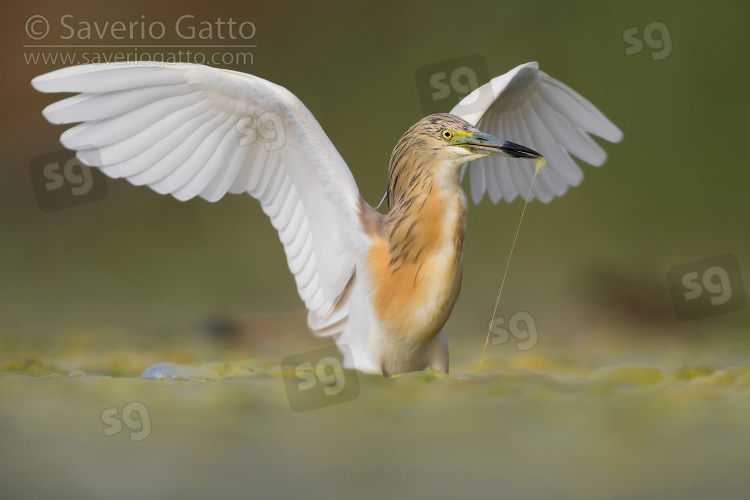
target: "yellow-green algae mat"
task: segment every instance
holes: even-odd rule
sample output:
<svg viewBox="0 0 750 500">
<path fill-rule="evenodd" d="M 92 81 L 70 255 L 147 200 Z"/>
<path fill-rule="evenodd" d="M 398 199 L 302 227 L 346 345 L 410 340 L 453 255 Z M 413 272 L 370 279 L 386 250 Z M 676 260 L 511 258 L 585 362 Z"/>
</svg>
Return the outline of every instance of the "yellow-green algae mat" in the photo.
<svg viewBox="0 0 750 500">
<path fill-rule="evenodd" d="M 177 348 L 109 349 L 95 342 L 13 349 L 0 343 L 6 355 L 0 363 L 0 498 L 508 498 L 513 499 L 746 498 L 750 492 L 750 367 L 662 366 L 660 362 L 632 363 L 601 355 L 576 357 L 571 351 L 540 350 L 487 357 L 481 372 L 474 371 L 476 359 L 454 367 L 451 375 L 421 371 L 389 379 L 357 373 L 361 392 L 354 400 L 303 412 L 291 411 L 278 359 L 236 359 L 249 353 L 186 340 Z M 230 360 L 199 364 L 208 380 L 142 380 L 137 377 L 148 364 L 164 360 L 187 363 L 200 358 Z"/>
</svg>

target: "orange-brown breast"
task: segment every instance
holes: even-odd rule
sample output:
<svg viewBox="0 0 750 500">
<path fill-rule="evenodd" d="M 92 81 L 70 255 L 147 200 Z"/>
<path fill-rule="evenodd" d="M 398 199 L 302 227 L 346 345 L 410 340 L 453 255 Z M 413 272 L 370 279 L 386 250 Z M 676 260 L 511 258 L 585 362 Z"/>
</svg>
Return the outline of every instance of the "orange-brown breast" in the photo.
<svg viewBox="0 0 750 500">
<path fill-rule="evenodd" d="M 421 345 L 438 333 L 448 319 L 459 293 L 461 277 L 461 258 L 465 227 L 466 208 L 462 198 L 455 195 L 445 195 L 434 191 L 431 180 L 424 181 L 423 188 L 404 196 L 396 207 L 377 224 L 363 217 L 363 225 L 373 241 L 366 259 L 366 266 L 370 281 L 372 302 L 378 318 L 391 331 L 411 343 Z"/>
</svg>

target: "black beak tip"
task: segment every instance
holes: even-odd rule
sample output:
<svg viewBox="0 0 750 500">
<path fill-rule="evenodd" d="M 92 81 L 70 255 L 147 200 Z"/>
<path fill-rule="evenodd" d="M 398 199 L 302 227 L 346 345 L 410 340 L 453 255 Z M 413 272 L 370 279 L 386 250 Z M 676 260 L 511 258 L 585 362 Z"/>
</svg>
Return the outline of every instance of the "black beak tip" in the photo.
<svg viewBox="0 0 750 500">
<path fill-rule="evenodd" d="M 503 149 L 514 156 L 520 158 L 531 158 L 536 159 L 544 156 L 531 149 L 521 145 L 510 142 L 507 142 Z"/>
</svg>

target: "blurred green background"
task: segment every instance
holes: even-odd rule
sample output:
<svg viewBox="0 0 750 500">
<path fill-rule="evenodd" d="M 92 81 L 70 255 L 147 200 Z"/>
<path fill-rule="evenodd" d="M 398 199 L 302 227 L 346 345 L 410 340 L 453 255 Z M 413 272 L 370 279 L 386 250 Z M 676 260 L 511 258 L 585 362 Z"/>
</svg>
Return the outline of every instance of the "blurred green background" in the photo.
<svg viewBox="0 0 750 500">
<path fill-rule="evenodd" d="M 750 5 L 737 2 L 557 2 L 551 1 L 354 3 L 216 1 L 199 4 L 136 1 L 112 4 L 84 0 L 73 2 L 32 2 L 4 7 L 1 22 L 4 112 L 0 120 L 3 167 L 0 172 L 0 356 L 11 360 L 43 355 L 48 347 L 87 336 L 91 354 L 143 345 L 160 345 L 119 372 L 105 361 L 97 361 L 97 373 L 131 376 L 190 339 L 211 319 L 248 324 L 236 349 L 191 351 L 167 360 L 245 359 L 259 353 L 273 363 L 307 345 L 320 345 L 304 330 L 304 311 L 275 231 L 253 198 L 231 194 L 214 205 L 199 199 L 182 203 L 120 180 L 109 180 L 105 200 L 46 214 L 37 208 L 28 169 L 32 157 L 61 150 L 58 139 L 64 128 L 46 123 L 40 111 L 61 96 L 38 94 L 28 84 L 32 78 L 62 65 L 27 64 L 25 22 L 34 14 L 53 21 L 52 37 L 60 35 L 58 20 L 68 13 L 76 21 L 162 21 L 169 27 L 182 15 L 193 14 L 196 21 L 222 19 L 251 20 L 257 28 L 252 66 L 227 66 L 286 86 L 308 106 L 350 167 L 366 200 L 375 205 L 385 189 L 390 152 L 403 131 L 423 116 L 415 73 L 422 66 L 476 53 L 483 55 L 493 78 L 528 60 L 588 98 L 625 133 L 624 141 L 615 145 L 600 141 L 610 157 L 601 169 L 582 164 L 585 182 L 550 204 L 529 203 L 498 312 L 531 311 L 539 331 L 539 346 L 531 352 L 517 352 L 511 344 L 490 348 L 489 357 L 535 370 L 535 356 L 563 354 L 582 370 L 619 362 L 643 362 L 664 369 L 703 364 L 713 367 L 747 366 L 749 309 L 687 323 L 676 320 L 666 276 L 672 266 L 727 253 L 738 257 L 745 282 L 750 282 L 749 171 L 743 150 L 750 104 L 747 94 Z M 461 296 L 447 325 L 453 367 L 472 371 L 481 350 L 522 203 L 493 205 L 487 201 L 470 207 Z M 700 464 L 668 467 L 679 455 L 719 453 L 716 443 L 734 443 L 747 429 L 742 434 L 728 434 L 715 442 L 704 435 L 690 447 L 665 455 L 661 465 L 676 473 L 652 482 L 682 498 Z M 580 488 L 550 472 L 540 490 L 524 489 L 534 479 L 531 475 L 508 490 L 509 498 L 586 498 L 630 498 L 609 490 Z M 558 409 L 563 418 L 512 424 L 497 413 L 494 425 L 518 425 L 528 435 L 549 433 L 551 452 L 537 471 L 555 471 L 554 459 L 563 461 L 575 443 L 560 443 L 570 431 L 549 429 L 556 422 L 573 422 L 578 404 Z M 653 47 L 628 56 L 623 32 L 637 25 L 640 33 L 654 20 L 666 24 L 673 49 L 667 58 L 652 60 Z M 610 409 L 588 415 L 577 430 L 597 428 L 611 458 L 631 430 L 596 426 L 619 412 Z M 708 475 L 716 482 L 735 472 L 730 465 L 749 456 L 740 446 Z M 54 398 L 54 390 L 20 386 L 4 393 L 9 401 L 23 401 L 25 393 Z M 647 421 L 640 448 L 617 464 L 633 468 L 648 451 L 647 433 L 656 431 Z M 460 461 L 493 453 L 472 453 L 471 445 L 484 439 L 450 434 L 466 446 L 454 458 Z M 716 408 L 703 408 L 683 431 L 698 431 Z M 659 489 L 639 489 L 621 477 L 616 483 L 639 499 Z M 532 464 L 542 450 L 509 438 Z M 438 428 L 460 429 L 472 420 L 461 413 Z M 578 471 L 581 480 L 597 475 L 592 457 Z M 382 416 L 383 432 L 395 423 L 374 403 L 366 410 Z M 444 475 L 424 480 L 439 498 Z M 402 418 L 441 418 L 425 407 Z M 362 454 L 376 439 L 369 435 L 355 439 Z M 374 472 L 359 472 L 371 479 L 390 470 L 382 462 Z M 269 331 L 281 328 L 280 342 L 268 347 Z M 431 455 L 425 436 L 414 456 Z M 96 411 L 90 424 L 103 441 Z M 171 33 L 158 43 L 185 43 Z M 535 414 L 537 407 L 512 415 L 522 419 Z M 329 450 L 309 451 L 324 462 Z M 435 441 L 445 434 L 430 427 Z M 102 44 L 127 43 L 104 37 Z M 718 486 L 731 499 L 735 490 Z M 675 431 L 674 444 L 687 436 Z M 661 416 L 681 413 L 671 407 Z M 387 464 L 392 449 L 380 455 Z M 435 401 L 451 401 L 450 392 Z M 686 487 L 669 491 L 668 484 Z"/>
</svg>

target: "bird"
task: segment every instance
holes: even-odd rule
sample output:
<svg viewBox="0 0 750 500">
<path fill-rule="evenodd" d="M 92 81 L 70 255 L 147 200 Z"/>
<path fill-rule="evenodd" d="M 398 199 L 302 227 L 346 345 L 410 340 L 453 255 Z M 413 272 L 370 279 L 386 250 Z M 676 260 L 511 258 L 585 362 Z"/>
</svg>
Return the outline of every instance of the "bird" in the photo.
<svg viewBox="0 0 750 500">
<path fill-rule="evenodd" d="M 198 196 L 213 203 L 228 193 L 247 193 L 257 199 L 278 233 L 298 292 L 307 309 L 307 323 L 314 336 L 333 338 L 342 353 L 343 367 L 386 376 L 429 369 L 449 373 L 449 353 L 445 325 L 458 298 L 461 286 L 463 245 L 469 203 L 461 185 L 468 168 L 471 200 L 478 204 L 486 193 L 494 204 L 525 197 L 547 203 L 582 181 L 583 172 L 571 155 L 596 167 L 604 164 L 607 154 L 591 135 L 616 143 L 624 135 L 603 113 L 574 90 L 540 70 L 535 62 L 523 64 L 475 89 L 447 113 L 428 115 L 409 128 L 397 143 L 389 160 L 386 214 L 365 202 L 350 170 L 308 108 L 286 88 L 250 74 L 194 64 L 131 63 L 81 65 L 59 69 L 32 79 L 32 87 L 44 93 L 76 93 L 45 108 L 42 115 L 53 124 L 79 123 L 62 134 L 60 140 L 85 166 L 96 167 L 111 178 L 122 178 L 183 201 Z M 158 364 L 143 372 L 145 378 L 180 378 L 180 365 Z M 549 161 L 549 169 L 533 183 L 534 168 L 527 159 Z"/>
</svg>

